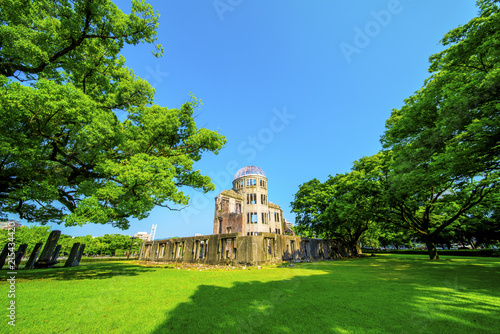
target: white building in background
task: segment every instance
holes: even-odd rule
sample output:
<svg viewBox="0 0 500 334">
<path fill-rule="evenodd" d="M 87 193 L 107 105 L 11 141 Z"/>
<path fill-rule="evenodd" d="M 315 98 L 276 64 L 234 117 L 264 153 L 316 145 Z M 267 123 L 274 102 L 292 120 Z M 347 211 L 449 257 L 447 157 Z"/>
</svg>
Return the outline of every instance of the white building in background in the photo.
<svg viewBox="0 0 500 334">
<path fill-rule="evenodd" d="M 133 237 L 138 238 L 145 241 L 151 241 L 151 234 L 149 234 L 146 232 L 139 232 L 133 235 L 135 236 Z"/>
<path fill-rule="evenodd" d="M 287 221 L 285 217 L 284 220 L 284 222 L 286 227 L 285 228 L 285 234 L 293 236 L 295 236 L 295 234 L 292 228 L 294 226 L 293 223 Z"/>
<path fill-rule="evenodd" d="M 20 221 L 13 220 L 9 220 L 11 221 L 6 221 L 0 222 L 0 229 L 5 229 L 14 228 L 25 227 L 18 222 Z"/>
</svg>

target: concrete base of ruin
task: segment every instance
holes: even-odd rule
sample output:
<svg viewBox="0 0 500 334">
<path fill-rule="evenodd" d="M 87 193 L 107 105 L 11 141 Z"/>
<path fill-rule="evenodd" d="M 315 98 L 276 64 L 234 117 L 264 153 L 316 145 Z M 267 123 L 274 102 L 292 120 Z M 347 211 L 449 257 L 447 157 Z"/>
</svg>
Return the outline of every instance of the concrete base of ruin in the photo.
<svg viewBox="0 0 500 334">
<path fill-rule="evenodd" d="M 138 259 L 142 261 L 196 263 L 214 265 L 226 264 L 231 265 L 257 265 L 291 261 L 324 260 L 352 256 L 347 246 L 339 241 L 307 238 L 267 233 L 260 233 L 255 236 L 241 236 L 237 233 L 211 235 L 168 239 L 143 242 Z"/>
</svg>

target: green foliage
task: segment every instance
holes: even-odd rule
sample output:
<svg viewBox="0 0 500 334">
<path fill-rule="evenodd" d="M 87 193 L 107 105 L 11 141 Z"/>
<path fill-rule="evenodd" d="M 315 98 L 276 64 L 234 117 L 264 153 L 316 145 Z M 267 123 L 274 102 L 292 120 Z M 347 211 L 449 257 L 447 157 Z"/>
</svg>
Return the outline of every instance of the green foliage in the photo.
<svg viewBox="0 0 500 334">
<path fill-rule="evenodd" d="M 99 64 L 103 66 L 113 66 L 124 44 L 155 43 L 159 17 L 145 1 L 133 0 L 130 14 L 126 15 L 110 0 L 78 0 L 74 1 L 60 0 L 55 1 L 49 0 L 28 1 L 18 0 L 3 0 L 0 15 L 0 38 L 2 42 L 0 74 L 6 77 L 54 77 L 62 81 L 67 80 L 69 76 L 84 75 L 86 70 L 94 68 Z M 103 72 L 97 70 L 87 76 L 98 76 L 105 85 L 111 82 Z M 156 49 L 161 51 L 161 45 L 157 45 Z"/>
<path fill-rule="evenodd" d="M 222 135 L 204 128 L 197 128 L 192 115 L 199 102 L 195 98 L 175 110 L 153 104 L 154 89 L 125 66 L 125 60 L 119 53 L 125 44 L 155 43 L 159 16 L 145 1 L 133 0 L 131 14 L 125 15 L 110 0 L 42 1 L 31 2 L 11 0 L 3 2 L 0 14 L 0 38 L 2 45 L 0 52 L 0 174 L 0 206 L 2 214 L 14 213 L 29 221 L 64 223 L 68 226 L 90 223 L 109 224 L 124 229 L 129 227 L 128 217 L 145 218 L 154 206 L 187 205 L 189 197 L 180 190 L 183 186 L 196 188 L 206 192 L 214 188 L 210 178 L 193 169 L 193 163 L 200 160 L 204 152 L 218 153 L 226 142 Z M 157 56 L 161 56 L 161 46 L 156 44 Z"/>
<path fill-rule="evenodd" d="M 432 75 L 425 83 L 423 88 L 407 99 L 401 109 L 393 111 L 386 125 L 387 129 L 382 139 L 383 146 L 393 151 L 395 176 L 398 187 L 403 185 L 397 178 L 402 178 L 408 185 L 400 191 L 404 193 L 407 187 L 413 189 L 420 183 L 422 189 L 435 188 L 434 193 L 447 189 L 474 189 L 496 185 L 500 145 L 500 98 L 500 52 L 500 10 L 494 1 L 480 1 L 480 16 L 446 34 L 442 42 L 447 49 L 430 57 L 431 63 L 429 70 Z"/>
<path fill-rule="evenodd" d="M 46 226 L 32 226 L 28 227 L 24 227 L 16 228 L 14 234 L 16 247 L 23 244 L 29 245 L 27 251 L 30 252 L 34 245 L 40 242 L 45 243 L 50 233 L 50 227 Z M 9 230 L 0 230 L 0 247 L 3 247 L 8 241 L 8 236 Z"/>
<path fill-rule="evenodd" d="M 67 251 L 69 251 L 74 243 L 78 242 L 85 245 L 85 254 L 92 255 L 99 255 L 103 256 L 107 255 L 112 256 L 124 256 L 125 251 L 128 253 L 132 244 L 132 253 L 138 254 L 142 241 L 139 239 L 131 239 L 130 236 L 115 234 L 105 234 L 104 236 L 98 237 L 92 237 L 90 234 L 83 237 L 73 237 L 68 244 Z"/>
<path fill-rule="evenodd" d="M 500 257 L 500 249 L 450 249 L 444 250 L 440 250 L 440 254 L 445 256 L 478 257 Z M 383 253 L 396 254 L 402 254 L 423 255 L 427 254 L 427 250 L 409 249 L 404 249 L 400 250 L 386 250 L 378 251 L 367 250 L 367 252 Z"/>
<path fill-rule="evenodd" d="M 328 180 L 323 183 L 315 179 L 303 184 L 295 195 L 295 201 L 291 203 L 292 211 L 296 213 L 296 222 L 300 231 L 311 231 L 322 237 L 340 239 L 349 244 L 355 254 L 360 254 L 359 243 L 362 238 L 373 243 L 378 227 L 376 222 L 384 220 L 384 214 L 387 210 L 381 196 L 382 189 L 380 179 L 384 166 L 380 163 L 383 159 L 382 154 L 376 156 L 364 158 L 357 162 L 350 173 L 338 174 L 334 177 L 330 176 Z"/>
<path fill-rule="evenodd" d="M 317 233 L 319 237 L 325 237 L 327 232 L 325 224 L 321 224 L 320 216 L 323 214 L 327 207 L 328 199 L 330 195 L 328 187 L 316 179 L 314 179 L 301 185 L 298 192 L 294 196 L 294 200 L 291 204 L 292 208 L 292 212 L 296 213 L 295 224 L 296 232 L 300 235 L 304 235 L 304 233 Z"/>
<path fill-rule="evenodd" d="M 118 234 L 106 234 L 100 237 L 94 237 L 90 235 L 74 237 L 67 235 L 61 234 L 58 243 L 61 247 L 61 256 L 68 255 L 74 243 L 85 244 L 85 254 L 92 255 L 109 255 L 124 256 L 125 252 L 129 252 L 132 244 L 132 253 L 138 254 L 143 240 L 137 239 L 131 239 L 130 236 Z M 31 252 L 35 244 L 41 242 L 45 244 L 51 231 L 49 226 L 36 226 L 16 228 L 15 233 L 15 241 L 16 247 L 22 244 L 28 244 L 27 255 Z M 0 247 L 3 247 L 8 241 L 8 230 L 0 230 Z"/>
</svg>

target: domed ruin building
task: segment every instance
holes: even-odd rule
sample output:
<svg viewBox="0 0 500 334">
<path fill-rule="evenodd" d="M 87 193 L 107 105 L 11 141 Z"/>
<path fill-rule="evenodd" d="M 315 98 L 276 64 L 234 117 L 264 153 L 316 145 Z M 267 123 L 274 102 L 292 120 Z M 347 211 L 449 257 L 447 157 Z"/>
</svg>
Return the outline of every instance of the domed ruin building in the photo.
<svg viewBox="0 0 500 334">
<path fill-rule="evenodd" d="M 286 229 L 286 223 L 283 217 L 283 211 L 280 206 L 273 203 L 268 200 L 268 180 L 263 170 L 256 166 L 247 166 L 239 170 L 235 175 L 232 183 L 233 187 L 231 190 L 223 190 L 215 199 L 215 209 L 213 234 L 237 233 L 241 236 L 252 236 L 262 232 L 267 233 L 284 234 Z"/>
</svg>

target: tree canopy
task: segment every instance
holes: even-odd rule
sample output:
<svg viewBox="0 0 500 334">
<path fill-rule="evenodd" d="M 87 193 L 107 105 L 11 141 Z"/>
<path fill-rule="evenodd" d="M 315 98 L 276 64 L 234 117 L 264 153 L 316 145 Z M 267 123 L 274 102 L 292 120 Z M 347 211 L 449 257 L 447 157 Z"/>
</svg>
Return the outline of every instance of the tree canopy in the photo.
<svg viewBox="0 0 500 334">
<path fill-rule="evenodd" d="M 453 29 L 445 35 L 441 42 L 446 49 L 430 57 L 431 64 L 429 70 L 432 74 L 425 82 L 423 87 L 407 99 L 401 109 L 393 111 L 386 124 L 386 131 L 382 139 L 384 147 L 394 149 L 400 170 L 415 170 L 420 174 L 422 168 L 433 168 L 442 170 L 442 178 L 455 180 L 459 183 L 462 179 L 480 174 L 486 177 L 499 169 L 500 137 L 499 101 L 500 91 L 500 11 L 496 1 L 478 0 L 479 16 L 464 25 Z"/>
<path fill-rule="evenodd" d="M 154 104 L 154 90 L 148 82 L 138 77 L 126 65 L 120 51 L 125 44 L 154 43 L 154 56 L 161 56 L 162 48 L 157 42 L 156 33 L 159 16 L 146 1 L 133 0 L 130 15 L 125 14 L 109 0 L 39 1 L 8 0 L 3 2 L 0 14 L 0 204 L 3 216 L 12 213 L 28 221 L 64 223 L 70 225 L 90 223 L 111 224 L 123 229 L 129 227 L 128 218 L 145 218 L 154 206 L 187 205 L 189 198 L 181 189 L 185 186 L 197 188 L 205 192 L 215 188 L 209 178 L 192 167 L 207 152 L 217 153 L 225 145 L 225 138 L 217 132 L 197 127 L 192 115 L 200 102 L 194 97 L 179 108 L 168 108 Z"/>
<path fill-rule="evenodd" d="M 317 178 L 303 184 L 295 195 L 295 199 L 292 203 L 292 212 L 296 212 L 296 221 L 299 230 L 310 230 L 320 237 L 340 239 L 349 246 L 353 254 L 360 254 L 359 243 L 362 237 L 366 237 L 377 229 L 377 223 L 384 219 L 385 208 L 381 194 L 381 185 L 379 177 L 383 167 L 380 163 L 381 155 L 365 158 L 357 162 L 350 173 L 340 174 L 330 177 L 322 184 Z"/>
</svg>

